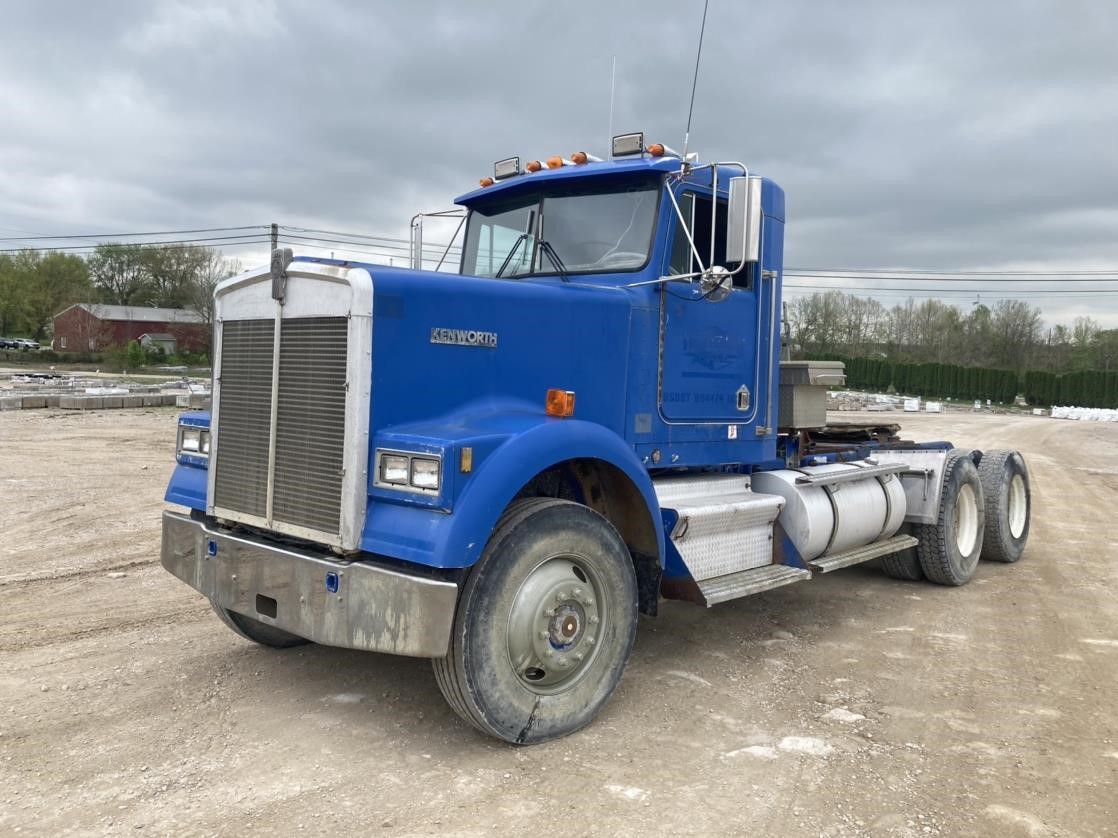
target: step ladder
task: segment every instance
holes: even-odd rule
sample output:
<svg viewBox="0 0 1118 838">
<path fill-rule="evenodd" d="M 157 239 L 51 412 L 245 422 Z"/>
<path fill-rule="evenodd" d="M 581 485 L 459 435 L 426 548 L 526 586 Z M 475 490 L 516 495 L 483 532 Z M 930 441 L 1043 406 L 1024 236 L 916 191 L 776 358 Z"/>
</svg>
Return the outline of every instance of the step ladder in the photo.
<svg viewBox="0 0 1118 838">
<path fill-rule="evenodd" d="M 810 578 L 810 571 L 773 563 L 773 525 L 785 503 L 781 496 L 756 493 L 751 490 L 748 476 L 719 474 L 664 478 L 653 482 L 661 508 L 674 511 L 678 518 L 669 536 L 697 586 L 704 602 L 707 606 Z"/>
</svg>

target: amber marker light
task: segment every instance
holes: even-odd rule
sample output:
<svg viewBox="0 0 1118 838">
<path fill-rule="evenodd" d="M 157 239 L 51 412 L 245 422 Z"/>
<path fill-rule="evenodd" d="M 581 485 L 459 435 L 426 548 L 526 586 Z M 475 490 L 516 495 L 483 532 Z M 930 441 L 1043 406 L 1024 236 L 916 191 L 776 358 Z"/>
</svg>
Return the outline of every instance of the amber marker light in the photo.
<svg viewBox="0 0 1118 838">
<path fill-rule="evenodd" d="M 576 151 L 571 156 L 571 161 L 577 165 L 586 164 L 589 160 L 587 153 L 583 151 Z"/>
<path fill-rule="evenodd" d="M 493 185 L 495 181 L 492 177 L 485 177 L 480 179 L 479 183 L 481 187 L 487 187 Z"/>
<path fill-rule="evenodd" d="M 557 417 L 568 417 L 574 415 L 575 399 L 575 392 L 552 388 L 547 391 L 546 404 L 546 411 L 547 415 Z"/>
<path fill-rule="evenodd" d="M 543 168 L 543 164 L 538 160 L 532 160 L 527 163 L 525 167 L 526 171 L 530 173 L 538 172 Z"/>
<path fill-rule="evenodd" d="M 561 156 L 555 155 L 556 156 L 549 157 L 546 164 L 549 169 L 557 169 L 563 167 L 563 160 Z"/>
<path fill-rule="evenodd" d="M 665 153 L 666 150 L 664 145 L 659 143 L 655 143 L 647 146 L 647 152 L 654 157 L 662 157 Z"/>
</svg>

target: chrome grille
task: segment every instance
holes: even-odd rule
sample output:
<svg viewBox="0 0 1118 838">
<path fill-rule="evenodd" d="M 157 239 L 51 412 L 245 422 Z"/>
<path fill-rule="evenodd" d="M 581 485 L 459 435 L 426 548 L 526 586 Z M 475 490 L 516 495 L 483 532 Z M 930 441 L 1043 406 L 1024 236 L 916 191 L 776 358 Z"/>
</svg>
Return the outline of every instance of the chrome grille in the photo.
<svg viewBox="0 0 1118 838">
<path fill-rule="evenodd" d="M 222 324 L 219 415 L 214 490 L 214 506 L 262 517 L 266 516 L 268 459 L 274 339 L 274 322 L 269 320 L 226 321 Z"/>
<path fill-rule="evenodd" d="M 285 320 L 281 324 L 273 511 L 274 520 L 323 532 L 339 533 L 344 446 L 348 323 L 345 317 L 315 317 Z"/>
</svg>

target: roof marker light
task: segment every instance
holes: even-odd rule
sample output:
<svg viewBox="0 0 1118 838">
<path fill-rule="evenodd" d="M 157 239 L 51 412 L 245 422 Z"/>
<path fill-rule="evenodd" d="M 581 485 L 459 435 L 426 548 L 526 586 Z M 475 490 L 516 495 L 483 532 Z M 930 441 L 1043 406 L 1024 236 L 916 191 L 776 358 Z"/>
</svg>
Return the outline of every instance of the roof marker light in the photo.
<svg viewBox="0 0 1118 838">
<path fill-rule="evenodd" d="M 494 163 L 494 180 L 500 180 L 519 175 L 520 173 L 520 157 L 511 157 Z"/>
<path fill-rule="evenodd" d="M 662 157 L 665 153 L 665 146 L 660 143 L 653 143 L 646 148 L 647 152 L 653 157 Z"/>
<path fill-rule="evenodd" d="M 546 164 L 549 169 L 557 169 L 562 167 L 567 161 L 558 155 L 547 158 Z"/>
<path fill-rule="evenodd" d="M 543 164 L 538 160 L 532 160 L 525 165 L 525 169 L 528 173 L 532 173 L 540 171 L 543 167 Z"/>
<path fill-rule="evenodd" d="M 570 158 L 573 163 L 577 165 L 582 165 L 591 162 L 602 162 L 602 159 L 583 151 L 577 151 L 572 153 Z"/>
<path fill-rule="evenodd" d="M 484 177 L 479 180 L 480 187 L 487 187 L 493 185 L 495 181 L 492 177 Z"/>
<path fill-rule="evenodd" d="M 612 139 L 612 157 L 619 157 L 643 154 L 644 150 L 644 135 L 642 131 L 614 136 Z"/>
</svg>

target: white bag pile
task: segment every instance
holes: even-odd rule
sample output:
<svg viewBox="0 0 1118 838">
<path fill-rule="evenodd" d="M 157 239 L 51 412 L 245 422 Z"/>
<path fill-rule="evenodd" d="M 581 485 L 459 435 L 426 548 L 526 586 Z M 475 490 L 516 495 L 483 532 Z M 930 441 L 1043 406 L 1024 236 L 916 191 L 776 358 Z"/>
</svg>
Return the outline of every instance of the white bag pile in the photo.
<svg viewBox="0 0 1118 838">
<path fill-rule="evenodd" d="M 1118 422 L 1118 410 L 1114 409 L 1052 406 L 1050 415 L 1054 418 L 1072 419 L 1086 421 Z"/>
</svg>

